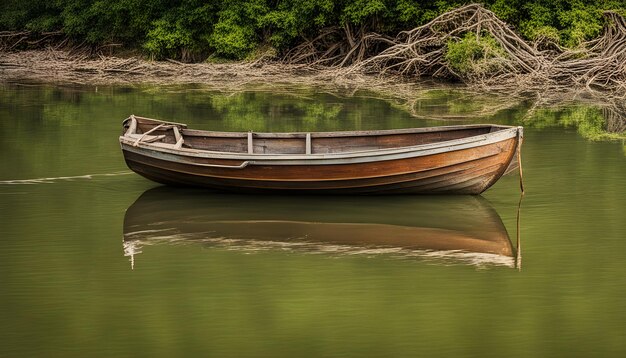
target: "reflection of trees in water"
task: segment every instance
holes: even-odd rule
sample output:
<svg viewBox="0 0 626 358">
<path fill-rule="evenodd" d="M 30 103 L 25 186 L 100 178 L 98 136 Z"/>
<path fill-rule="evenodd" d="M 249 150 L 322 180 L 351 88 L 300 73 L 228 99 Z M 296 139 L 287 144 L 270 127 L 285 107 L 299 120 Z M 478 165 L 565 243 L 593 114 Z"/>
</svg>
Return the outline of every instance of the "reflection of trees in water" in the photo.
<svg viewBox="0 0 626 358">
<path fill-rule="evenodd" d="M 207 129 L 233 131 L 251 130 L 260 131 L 300 131 L 304 130 L 327 131 L 351 129 L 373 129 L 428 125 L 446 125 L 448 120 L 516 124 L 534 127 L 575 127 L 584 138 L 597 140 L 626 138 L 626 104 L 618 99 L 608 98 L 599 93 L 577 97 L 570 93 L 551 91 L 531 94 L 495 93 L 438 84 L 414 84 L 396 84 L 375 90 L 346 90 L 338 87 L 328 88 L 283 85 L 261 86 L 249 90 L 217 91 L 201 86 L 98 87 L 80 87 L 38 86 L 34 88 L 4 84 L 0 101 L 0 113 L 31 112 L 29 117 L 37 119 L 24 125 L 38 125 L 44 121 L 49 125 L 73 125 L 86 118 L 92 119 L 105 117 L 109 120 L 126 117 L 129 109 L 139 114 L 147 114 L 160 118 L 181 121 Z M 417 122 L 414 118 L 434 120 L 438 122 Z M 34 95 L 40 99 L 33 101 Z"/>
<path fill-rule="evenodd" d="M 524 125 L 537 128 L 554 127 L 568 127 L 575 128 L 582 137 L 593 140 L 611 140 L 626 139 L 626 105 L 614 98 L 602 98 L 599 93 L 591 97 L 575 98 L 561 94 L 550 94 L 540 93 L 533 101 L 523 120 Z"/>
<path fill-rule="evenodd" d="M 622 133 L 626 132 L 626 105 L 622 102 L 613 102 L 608 106 L 603 108 L 603 115 L 605 119 L 606 125 L 606 131 L 610 133 Z"/>
<path fill-rule="evenodd" d="M 571 92 L 558 93 L 546 91 L 534 93 L 535 98 L 529 101 L 530 107 L 523 120 L 525 125 L 540 128 L 552 126 L 574 127 L 584 138 L 595 140 L 605 140 L 626 139 L 626 106 L 621 99 L 599 92 L 595 92 L 591 95 L 584 95 Z"/>
</svg>

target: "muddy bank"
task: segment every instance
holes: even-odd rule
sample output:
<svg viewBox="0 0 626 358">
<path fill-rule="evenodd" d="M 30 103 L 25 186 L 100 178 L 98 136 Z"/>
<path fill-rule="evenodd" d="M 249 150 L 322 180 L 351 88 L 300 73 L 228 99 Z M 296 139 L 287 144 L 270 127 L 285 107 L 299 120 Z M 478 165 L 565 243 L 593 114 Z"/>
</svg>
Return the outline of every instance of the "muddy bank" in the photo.
<svg viewBox="0 0 626 358">
<path fill-rule="evenodd" d="M 426 91 L 433 89 L 462 89 L 470 93 L 491 96 L 494 110 L 506 108 L 522 100 L 537 102 L 537 106 L 558 103 L 569 100 L 593 100 L 594 96 L 580 90 L 569 90 L 565 92 L 551 91 L 547 93 L 512 89 L 505 91 L 498 87 L 474 86 L 437 80 L 428 77 L 417 80 L 387 74 L 381 75 L 370 75 L 328 67 L 266 61 L 221 63 L 183 63 L 172 60 L 162 61 L 151 61 L 139 57 L 93 56 L 73 53 L 69 50 L 46 49 L 5 52 L 0 51 L 0 82 L 33 82 L 72 85 L 128 85 L 151 84 L 160 85 L 201 84 L 215 90 L 235 91 L 261 87 L 269 89 L 286 86 L 311 86 L 324 90 L 345 94 L 366 91 L 377 97 L 392 99 L 403 105 L 413 114 L 417 114 L 412 105 Z"/>
<path fill-rule="evenodd" d="M 203 83 L 218 87 L 234 88 L 251 84 L 271 82 L 280 83 L 326 85 L 355 87 L 366 83 L 379 84 L 390 82 L 372 77 L 365 77 L 361 75 L 342 76 L 339 82 L 336 71 L 329 69 L 313 69 L 309 66 L 267 62 L 237 62 L 220 64 L 206 63 L 183 63 L 172 60 L 162 61 L 150 61 L 136 57 L 124 58 L 112 56 L 101 56 L 92 57 L 81 55 L 75 55 L 68 51 L 43 49 L 12 52 L 0 52 L 0 80 L 5 81 L 29 80 L 43 82 L 95 85 L 148 83 L 155 84 L 178 84 Z"/>
</svg>

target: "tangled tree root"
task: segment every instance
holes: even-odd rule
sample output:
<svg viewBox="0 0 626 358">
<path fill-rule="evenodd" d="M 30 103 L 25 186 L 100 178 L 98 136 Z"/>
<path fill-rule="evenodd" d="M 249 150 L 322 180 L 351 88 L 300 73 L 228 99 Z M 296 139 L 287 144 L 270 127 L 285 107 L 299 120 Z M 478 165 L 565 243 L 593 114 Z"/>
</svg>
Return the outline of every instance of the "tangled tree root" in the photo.
<svg viewBox="0 0 626 358">
<path fill-rule="evenodd" d="M 622 16 L 611 12 L 604 13 L 606 24 L 602 36 L 582 44 L 579 50 L 565 49 L 543 38 L 533 43 L 527 42 L 494 14 L 479 4 L 470 4 L 442 14 L 425 25 L 403 32 L 392 38 L 365 32 L 362 27 L 354 36 L 350 28 L 329 30 L 293 49 L 284 59 L 288 63 L 304 63 L 334 68 L 338 77 L 360 74 L 366 74 L 389 78 L 415 79 L 422 77 L 437 77 L 460 80 L 471 88 L 489 91 L 505 91 L 510 94 L 532 98 L 534 102 L 533 108 L 563 105 L 577 100 L 602 106 L 610 119 L 607 125 L 609 131 L 622 132 L 626 126 L 626 109 L 623 104 L 626 94 L 626 21 Z M 475 34 L 478 38 L 487 35 L 493 38 L 501 50 L 492 54 L 489 59 L 475 64 L 470 71 L 460 73 L 445 59 L 449 42 L 459 41 L 468 33 Z"/>
<path fill-rule="evenodd" d="M 393 39 L 373 33 L 365 33 L 362 28 L 354 34 L 348 26 L 342 30 L 335 28 L 322 33 L 315 39 L 306 41 L 288 53 L 284 60 L 289 63 L 304 63 L 334 67 L 345 73 L 355 72 L 398 75 L 411 78 L 427 76 L 459 79 L 469 85 L 495 87 L 515 87 L 522 91 L 561 87 L 584 87 L 589 90 L 603 90 L 622 97 L 626 95 L 626 21 L 620 15 L 610 12 L 604 13 L 607 24 L 601 37 L 583 44 L 582 50 L 568 50 L 542 39 L 531 44 L 524 40 L 492 12 L 477 4 L 470 4 L 445 13 L 426 24 L 409 31 L 403 31 Z M 448 42 L 459 41 L 466 33 L 475 33 L 478 38 L 487 34 L 495 39 L 502 51 L 493 55 L 482 68 L 476 68 L 466 73 L 460 73 L 452 68 L 445 58 Z"/>
<path fill-rule="evenodd" d="M 69 40 L 62 31 L 47 32 L 39 33 L 34 33 L 30 31 L 0 31 L 0 52 L 5 52 L 27 48 L 38 48 L 51 47 L 57 49 L 66 48 L 70 42 Z"/>
<path fill-rule="evenodd" d="M 546 64 L 542 57 L 542 53 L 523 40 L 492 12 L 477 4 L 470 4 L 445 13 L 426 24 L 409 31 L 401 32 L 394 40 L 394 45 L 362 61 L 353 64 L 352 70 L 361 70 L 367 72 L 390 73 L 406 76 L 426 76 L 456 78 L 471 84 L 487 84 L 491 82 L 501 84 L 503 79 L 508 80 L 523 73 L 541 76 L 540 71 Z M 468 32 L 480 37 L 485 33 L 491 35 L 504 51 L 491 60 L 488 72 L 477 71 L 466 73 L 457 73 L 445 59 L 447 44 L 451 41 L 458 41 Z"/>
<path fill-rule="evenodd" d="M 493 13 L 479 4 L 470 4 L 444 13 L 428 23 L 409 31 L 404 31 L 394 38 L 366 32 L 362 28 L 355 33 L 347 26 L 342 30 L 335 28 L 322 32 L 317 38 L 306 41 L 288 53 L 283 60 L 289 63 L 307 63 L 313 65 L 324 65 L 338 69 L 338 74 L 347 73 L 388 74 L 411 78 L 427 76 L 458 79 L 471 86 L 509 88 L 514 87 L 519 91 L 549 89 L 558 90 L 565 88 L 583 88 L 589 91 L 608 91 L 613 96 L 626 97 L 626 22 L 622 16 L 611 12 L 605 12 L 606 24 L 602 37 L 585 43 L 577 50 L 565 49 L 544 39 L 529 44 Z M 475 33 L 478 39 L 486 34 L 494 39 L 502 51 L 492 54 L 488 61 L 464 73 L 457 72 L 446 59 L 447 45 L 452 41 L 460 41 L 466 33 Z"/>
</svg>

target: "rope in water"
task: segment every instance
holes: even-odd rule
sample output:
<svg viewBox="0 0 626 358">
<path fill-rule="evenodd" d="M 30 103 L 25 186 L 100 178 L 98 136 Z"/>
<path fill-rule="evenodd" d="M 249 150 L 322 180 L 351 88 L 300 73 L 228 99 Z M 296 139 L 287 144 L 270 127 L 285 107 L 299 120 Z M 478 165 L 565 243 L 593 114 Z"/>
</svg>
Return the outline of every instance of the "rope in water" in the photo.
<svg viewBox="0 0 626 358">
<path fill-rule="evenodd" d="M 519 170 L 520 184 L 521 193 L 524 194 L 523 174 L 522 167 L 521 152 L 523 141 L 522 127 L 518 127 L 518 133 L 517 131 L 518 140 L 517 157 L 519 166 Z"/>
<path fill-rule="evenodd" d="M 515 265 L 519 271 L 521 269 L 521 233 L 520 231 L 521 227 L 520 223 L 521 209 L 521 205 L 524 195 L 523 172 L 522 167 L 521 152 L 523 141 L 522 127 L 518 127 L 518 133 L 517 131 L 518 141 L 517 156 L 519 168 L 520 187 L 521 191 L 520 198 L 517 208 L 516 223 L 516 250 Z"/>
</svg>

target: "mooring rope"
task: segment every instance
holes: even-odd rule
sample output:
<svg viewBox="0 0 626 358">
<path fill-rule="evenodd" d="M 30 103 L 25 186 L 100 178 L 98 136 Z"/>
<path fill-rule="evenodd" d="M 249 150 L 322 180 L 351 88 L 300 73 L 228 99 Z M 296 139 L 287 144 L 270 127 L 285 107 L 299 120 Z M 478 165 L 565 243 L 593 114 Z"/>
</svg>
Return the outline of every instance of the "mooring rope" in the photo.
<svg viewBox="0 0 626 358">
<path fill-rule="evenodd" d="M 74 176 L 50 177 L 27 179 L 22 179 L 4 180 L 0 181 L 0 185 L 10 185 L 33 184 L 44 184 L 51 183 L 59 181 L 71 181 L 84 179 L 89 180 L 93 179 L 95 177 L 106 177 L 123 175 L 134 174 L 130 171 L 123 171 L 121 172 L 110 173 L 94 174 L 90 174 Z"/>
<path fill-rule="evenodd" d="M 516 225 L 516 246 L 515 267 L 521 271 L 521 233 L 520 229 L 521 227 L 520 223 L 521 211 L 521 205 L 524 195 L 523 191 L 520 195 L 520 199 L 517 206 Z"/>
<path fill-rule="evenodd" d="M 520 187 L 522 195 L 524 194 L 523 173 L 522 167 L 521 152 L 523 141 L 522 127 L 518 127 L 517 135 L 518 137 L 517 159 L 518 161 L 519 169 Z"/>
</svg>

